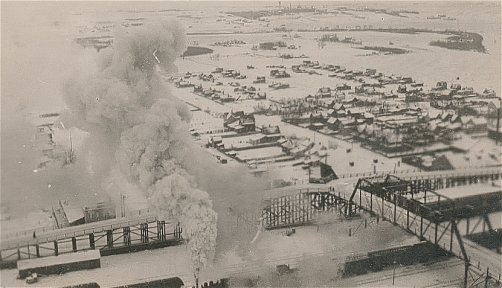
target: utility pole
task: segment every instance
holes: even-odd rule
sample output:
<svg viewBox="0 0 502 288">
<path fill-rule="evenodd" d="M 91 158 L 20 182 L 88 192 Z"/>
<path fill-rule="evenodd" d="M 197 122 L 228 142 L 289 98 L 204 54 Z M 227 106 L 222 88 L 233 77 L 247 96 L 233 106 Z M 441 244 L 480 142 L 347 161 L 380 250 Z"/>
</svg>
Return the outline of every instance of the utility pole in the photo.
<svg viewBox="0 0 502 288">
<path fill-rule="evenodd" d="M 501 102 L 498 109 L 497 110 L 497 116 L 496 129 L 496 133 L 495 137 L 496 141 L 496 144 L 498 144 L 500 139 L 500 130 L 499 132 L 500 124 L 500 114 L 502 107 L 502 99 L 499 101 Z"/>
<path fill-rule="evenodd" d="M 396 284 L 395 283 L 395 271 L 396 263 L 398 262 L 394 261 L 393 262 L 393 270 L 392 285 Z"/>
</svg>

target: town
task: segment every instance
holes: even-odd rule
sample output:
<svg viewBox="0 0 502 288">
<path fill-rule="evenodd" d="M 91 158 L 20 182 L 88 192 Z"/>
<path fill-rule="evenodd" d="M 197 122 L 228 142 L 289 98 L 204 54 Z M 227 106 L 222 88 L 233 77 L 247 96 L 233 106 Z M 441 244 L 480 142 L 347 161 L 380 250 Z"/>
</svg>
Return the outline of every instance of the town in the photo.
<svg viewBox="0 0 502 288">
<path fill-rule="evenodd" d="M 502 207 L 502 155 L 500 59 L 500 2 L 315 2 L 208 2 L 96 3 L 66 3 L 59 9 L 46 3 L 4 3 L 6 40 L 2 66 L 11 73 L 2 74 L 2 114 L 2 183 L 0 255 L 0 287 L 278 287 L 501 287 Z"/>
</svg>

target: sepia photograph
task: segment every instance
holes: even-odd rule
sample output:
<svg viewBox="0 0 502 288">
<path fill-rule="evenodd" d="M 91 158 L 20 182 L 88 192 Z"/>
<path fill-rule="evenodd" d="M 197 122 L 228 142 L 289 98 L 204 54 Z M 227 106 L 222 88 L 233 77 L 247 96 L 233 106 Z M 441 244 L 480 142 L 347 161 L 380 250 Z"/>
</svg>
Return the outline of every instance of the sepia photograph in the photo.
<svg viewBox="0 0 502 288">
<path fill-rule="evenodd" d="M 502 287 L 502 187 L 501 69 L 502 1 L 347 0 L 317 1 L 1 1 L 0 251 L 0 287 L 110 288 L 345 287 Z"/>
</svg>

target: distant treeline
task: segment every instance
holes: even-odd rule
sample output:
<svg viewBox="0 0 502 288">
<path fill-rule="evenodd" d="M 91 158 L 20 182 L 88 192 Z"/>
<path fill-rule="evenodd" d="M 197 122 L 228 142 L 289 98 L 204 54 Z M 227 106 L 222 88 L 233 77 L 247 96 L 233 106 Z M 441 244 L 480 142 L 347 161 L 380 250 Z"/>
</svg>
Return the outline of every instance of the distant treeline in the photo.
<svg viewBox="0 0 502 288">
<path fill-rule="evenodd" d="M 364 46 L 357 49 L 368 50 L 370 50 L 387 53 L 396 54 L 404 54 L 410 52 L 407 50 L 399 48 L 395 48 L 378 46 Z"/>
<path fill-rule="evenodd" d="M 231 15 L 248 19 L 252 20 L 262 18 L 260 17 L 277 16 L 293 13 L 307 13 L 315 12 L 318 10 L 313 7 L 302 7 L 296 6 L 298 7 L 291 7 L 293 8 L 285 7 L 283 8 L 285 9 L 273 10 L 248 11 L 244 11 L 226 12 L 226 13 Z"/>
<path fill-rule="evenodd" d="M 192 46 L 188 46 L 186 51 L 181 55 L 184 57 L 194 56 L 212 53 L 214 51 L 211 49 L 206 47 Z"/>
<path fill-rule="evenodd" d="M 467 32 L 461 32 L 449 37 L 445 40 L 447 41 L 441 40 L 431 41 L 430 44 L 432 46 L 436 46 L 445 48 L 450 49 L 461 50 L 474 51 L 484 53 L 486 52 L 486 50 L 482 43 L 483 38 L 480 34 Z"/>
</svg>

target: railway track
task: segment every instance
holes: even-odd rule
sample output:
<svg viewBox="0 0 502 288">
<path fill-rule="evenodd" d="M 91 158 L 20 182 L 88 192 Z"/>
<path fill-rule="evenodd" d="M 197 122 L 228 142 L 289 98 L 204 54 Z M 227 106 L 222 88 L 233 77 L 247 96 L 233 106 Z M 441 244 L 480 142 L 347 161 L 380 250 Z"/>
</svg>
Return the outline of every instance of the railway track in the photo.
<svg viewBox="0 0 502 288">
<path fill-rule="evenodd" d="M 408 276 L 426 273 L 433 270 L 442 270 L 448 268 L 456 267 L 461 266 L 463 267 L 464 263 L 455 259 L 449 259 L 451 260 L 436 262 L 428 265 L 424 264 L 418 267 L 416 266 L 405 267 L 403 271 L 396 272 L 394 276 L 396 279 Z M 385 271 L 385 275 L 379 275 L 380 273 L 376 274 L 372 277 L 361 281 L 356 281 L 354 284 L 358 286 L 372 284 L 380 283 L 386 280 L 391 280 L 393 277 L 393 271 L 394 270 L 390 269 Z M 451 282 L 448 280 L 443 281 L 437 284 Z M 435 283 L 434 285 L 426 287 L 437 287 Z"/>
</svg>

